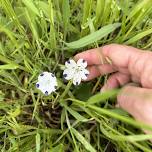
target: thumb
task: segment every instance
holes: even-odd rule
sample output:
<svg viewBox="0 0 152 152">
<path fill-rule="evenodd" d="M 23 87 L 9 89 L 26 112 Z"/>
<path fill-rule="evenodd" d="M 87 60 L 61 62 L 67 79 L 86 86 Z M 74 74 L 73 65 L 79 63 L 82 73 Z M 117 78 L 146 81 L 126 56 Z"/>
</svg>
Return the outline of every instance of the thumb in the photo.
<svg viewBox="0 0 152 152">
<path fill-rule="evenodd" d="M 152 89 L 141 88 L 136 86 L 127 86 L 123 87 L 119 94 L 118 93 L 117 99 L 119 106 L 131 114 L 137 120 L 147 124 L 152 125 L 152 114 L 151 116 L 152 110 Z"/>
</svg>

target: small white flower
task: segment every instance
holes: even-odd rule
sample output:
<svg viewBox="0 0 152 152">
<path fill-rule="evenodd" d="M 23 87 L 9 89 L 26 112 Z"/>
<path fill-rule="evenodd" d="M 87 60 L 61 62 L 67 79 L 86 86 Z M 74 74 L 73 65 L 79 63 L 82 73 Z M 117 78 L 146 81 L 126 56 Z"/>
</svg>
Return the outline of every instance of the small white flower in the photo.
<svg viewBox="0 0 152 152">
<path fill-rule="evenodd" d="M 86 69 L 87 65 L 87 62 L 83 59 L 79 59 L 77 62 L 77 64 L 74 60 L 70 59 L 69 61 L 65 62 L 65 69 L 63 73 L 63 77 L 67 80 L 72 80 L 74 85 L 79 85 L 81 82 L 81 80 L 86 80 L 89 73 L 90 72 Z"/>
<path fill-rule="evenodd" d="M 57 80 L 54 74 L 53 74 L 49 72 L 45 72 L 41 73 L 38 77 L 38 82 L 36 84 L 36 88 L 37 88 L 42 91 L 45 95 L 48 95 L 55 91 L 57 87 Z"/>
</svg>

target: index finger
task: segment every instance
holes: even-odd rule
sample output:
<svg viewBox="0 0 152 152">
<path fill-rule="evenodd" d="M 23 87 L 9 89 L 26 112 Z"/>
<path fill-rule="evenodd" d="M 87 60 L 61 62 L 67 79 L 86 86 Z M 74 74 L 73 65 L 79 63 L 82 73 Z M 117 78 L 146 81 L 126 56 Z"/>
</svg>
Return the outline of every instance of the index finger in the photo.
<svg viewBox="0 0 152 152">
<path fill-rule="evenodd" d="M 83 52 L 81 53 L 77 53 L 79 54 L 75 55 L 74 59 L 77 60 L 81 58 L 85 60 L 86 60 L 88 65 L 98 65 L 103 63 L 103 58 L 104 60 L 102 53 L 102 48 L 101 47 L 99 48 L 91 49 Z"/>
<path fill-rule="evenodd" d="M 111 61 L 113 65 L 118 66 L 116 67 L 128 68 L 128 63 L 130 59 L 133 60 L 142 52 L 140 50 L 129 46 L 115 44 L 111 44 L 102 47 L 89 50 L 83 52 L 76 55 L 74 58 L 77 60 L 81 58 L 87 61 L 88 65 L 97 65 L 105 63 L 110 63 L 107 61 L 107 57 Z"/>
</svg>

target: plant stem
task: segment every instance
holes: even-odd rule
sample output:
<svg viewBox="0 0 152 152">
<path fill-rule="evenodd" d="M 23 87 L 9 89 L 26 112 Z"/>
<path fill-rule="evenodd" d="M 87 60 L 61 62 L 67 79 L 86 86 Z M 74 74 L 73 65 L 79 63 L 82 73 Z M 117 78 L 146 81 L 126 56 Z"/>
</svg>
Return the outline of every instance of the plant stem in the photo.
<svg viewBox="0 0 152 152">
<path fill-rule="evenodd" d="M 59 98 L 59 102 L 63 99 L 70 89 L 71 85 L 72 85 L 72 81 L 69 81 L 64 91 Z"/>
</svg>

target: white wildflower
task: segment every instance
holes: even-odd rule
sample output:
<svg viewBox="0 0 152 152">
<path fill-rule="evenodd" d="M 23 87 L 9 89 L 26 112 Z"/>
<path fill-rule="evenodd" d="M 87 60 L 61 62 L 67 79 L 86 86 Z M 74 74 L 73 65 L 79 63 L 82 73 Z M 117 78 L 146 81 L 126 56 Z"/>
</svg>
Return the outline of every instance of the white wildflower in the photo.
<svg viewBox="0 0 152 152">
<path fill-rule="evenodd" d="M 69 61 L 65 62 L 65 69 L 63 73 L 63 77 L 67 80 L 72 80 L 74 85 L 78 85 L 80 84 L 82 80 L 86 80 L 89 73 L 90 72 L 86 69 L 87 65 L 87 62 L 83 59 L 79 59 L 77 62 L 77 64 L 74 60 L 70 59 Z"/>
<path fill-rule="evenodd" d="M 36 84 L 36 88 L 37 88 L 42 91 L 45 95 L 48 95 L 55 91 L 57 87 L 57 80 L 54 74 L 53 74 L 49 72 L 45 72 L 41 73 L 38 77 L 38 82 Z"/>
</svg>

